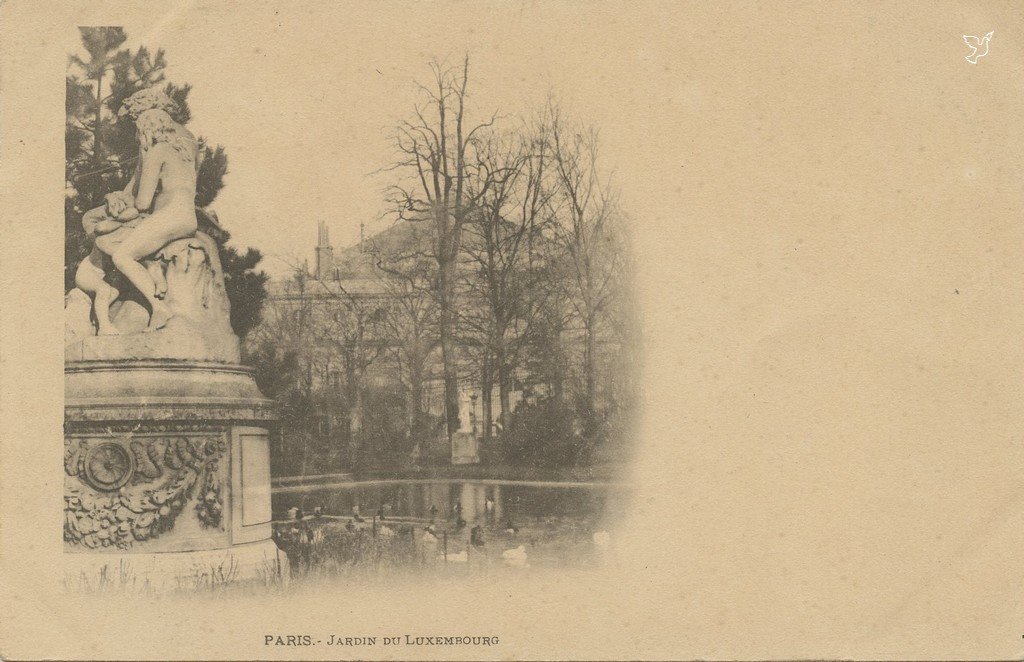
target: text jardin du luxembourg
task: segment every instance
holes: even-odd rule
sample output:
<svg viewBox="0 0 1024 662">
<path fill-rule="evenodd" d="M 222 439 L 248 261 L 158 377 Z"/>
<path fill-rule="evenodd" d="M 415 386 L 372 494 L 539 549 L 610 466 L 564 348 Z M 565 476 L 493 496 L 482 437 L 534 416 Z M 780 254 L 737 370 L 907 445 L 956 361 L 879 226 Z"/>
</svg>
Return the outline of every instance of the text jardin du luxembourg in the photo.
<svg viewBox="0 0 1024 662">
<path fill-rule="evenodd" d="M 344 646 L 373 646 L 382 645 L 389 646 L 400 645 L 423 646 L 493 646 L 499 644 L 499 636 L 424 636 L 404 634 L 395 636 L 380 637 L 376 636 L 343 636 L 334 634 L 328 635 L 326 640 L 316 639 L 311 635 L 264 635 L 264 646 L 310 646 L 321 645 Z"/>
</svg>

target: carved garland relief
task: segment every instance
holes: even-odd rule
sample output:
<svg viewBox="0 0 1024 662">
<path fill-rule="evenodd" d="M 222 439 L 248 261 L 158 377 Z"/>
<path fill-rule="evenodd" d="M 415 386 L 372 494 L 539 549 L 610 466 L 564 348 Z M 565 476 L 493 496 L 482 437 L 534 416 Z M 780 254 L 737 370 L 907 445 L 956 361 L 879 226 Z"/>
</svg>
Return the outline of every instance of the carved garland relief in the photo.
<svg viewBox="0 0 1024 662">
<path fill-rule="evenodd" d="M 67 438 L 64 461 L 66 474 L 64 540 L 72 544 L 81 544 L 88 548 L 111 547 L 128 548 L 136 541 L 145 541 L 171 529 L 188 502 L 195 496 L 195 514 L 204 527 L 219 527 L 223 513 L 222 486 L 218 462 L 226 450 L 226 443 L 222 436 L 209 435 L 196 437 L 178 436 L 113 440 L 109 438 Z"/>
</svg>

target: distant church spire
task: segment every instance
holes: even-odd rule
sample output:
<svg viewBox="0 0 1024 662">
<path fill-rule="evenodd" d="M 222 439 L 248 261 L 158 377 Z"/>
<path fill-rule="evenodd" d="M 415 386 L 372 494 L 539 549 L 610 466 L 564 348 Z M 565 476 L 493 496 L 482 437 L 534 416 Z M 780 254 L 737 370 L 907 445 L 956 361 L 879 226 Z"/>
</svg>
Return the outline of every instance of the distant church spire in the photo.
<svg viewBox="0 0 1024 662">
<path fill-rule="evenodd" d="M 335 273 L 334 264 L 333 249 L 330 245 L 328 227 L 326 221 L 320 220 L 318 226 L 318 243 L 316 249 L 316 278 L 320 280 L 329 280 Z"/>
<path fill-rule="evenodd" d="M 320 220 L 318 226 L 318 248 L 323 247 L 329 247 L 330 244 L 329 239 L 329 232 L 325 221 Z"/>
<path fill-rule="evenodd" d="M 364 244 L 365 234 L 365 223 L 361 221 L 360 226 L 359 253 L 365 252 Z"/>
</svg>

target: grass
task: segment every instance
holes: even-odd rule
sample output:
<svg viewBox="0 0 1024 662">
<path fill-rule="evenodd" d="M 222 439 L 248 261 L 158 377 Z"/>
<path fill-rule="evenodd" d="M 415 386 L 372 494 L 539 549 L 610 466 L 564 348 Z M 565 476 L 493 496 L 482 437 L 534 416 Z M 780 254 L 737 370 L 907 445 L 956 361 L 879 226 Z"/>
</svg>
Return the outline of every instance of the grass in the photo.
<svg viewBox="0 0 1024 662">
<path fill-rule="evenodd" d="M 205 567 L 195 567 L 191 573 L 174 577 L 170 586 L 156 587 L 148 577 L 140 576 L 127 559 L 121 559 L 117 566 L 103 565 L 97 574 L 91 575 L 82 570 L 76 578 L 64 577 L 64 587 L 67 592 L 94 595 L 126 595 L 151 597 L 164 596 L 188 596 L 203 595 L 213 597 L 240 594 L 264 594 L 282 591 L 287 584 L 287 577 L 283 577 L 275 561 L 266 560 L 256 569 L 253 577 L 240 580 L 237 560 L 232 557 L 228 561 Z"/>
<path fill-rule="evenodd" d="M 484 545 L 470 545 L 470 526 L 457 530 L 447 522 L 438 523 L 435 541 L 425 534 L 425 523 L 397 522 L 390 520 L 376 526 L 369 522 L 354 526 L 343 520 L 325 517 L 304 519 L 305 537 L 294 522 L 275 525 L 274 539 L 289 558 L 290 572 L 284 577 L 274 561 L 268 560 L 250 577 L 240 581 L 237 560 L 197 569 L 192 573 L 174 578 L 172 585 L 158 588 L 136 573 L 128 560 L 102 567 L 98 575 L 88 576 L 84 572 L 75 580 L 65 580 L 65 587 L 72 591 L 93 594 L 208 596 L 218 597 L 245 594 L 265 595 L 285 592 L 292 583 L 298 588 L 339 580 L 348 581 L 387 577 L 389 581 L 397 578 L 428 575 L 447 576 L 518 573 L 532 567 L 557 568 L 586 566 L 601 562 L 592 542 L 592 525 L 574 517 L 552 517 L 523 519 L 517 532 L 511 533 L 495 522 L 483 528 Z M 524 562 L 514 563 L 502 554 L 520 547 L 526 552 Z"/>
</svg>

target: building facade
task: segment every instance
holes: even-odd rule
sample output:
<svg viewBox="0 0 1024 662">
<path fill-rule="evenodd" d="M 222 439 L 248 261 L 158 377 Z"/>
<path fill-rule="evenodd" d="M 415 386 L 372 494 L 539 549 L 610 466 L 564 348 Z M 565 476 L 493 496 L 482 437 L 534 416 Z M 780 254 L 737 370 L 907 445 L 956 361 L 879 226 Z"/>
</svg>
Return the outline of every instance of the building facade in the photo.
<svg viewBox="0 0 1024 662">
<path fill-rule="evenodd" d="M 447 462 L 455 464 L 478 463 L 485 454 L 486 438 L 501 431 L 500 408 L 491 406 L 491 429 L 487 431 L 484 400 L 479 378 L 468 365 L 459 371 L 459 421 L 449 444 L 444 413 L 444 383 L 441 378 L 440 353 L 433 324 L 429 294 L 379 268 L 379 252 L 420 240 L 409 226 L 398 225 L 367 239 L 362 232 L 358 245 L 335 251 L 325 222 L 318 223 L 314 268 L 304 265 L 291 276 L 270 281 L 261 325 L 252 335 L 254 345 L 262 343 L 296 359 L 294 388 L 319 402 L 314 415 L 319 424 L 304 433 L 322 438 L 310 441 L 323 445 L 339 443 L 346 447 L 342 464 L 359 464 L 359 456 L 385 455 L 400 463 Z M 370 426 L 375 433 L 400 437 L 396 448 L 359 448 L 359 437 L 366 437 Z M 372 409 L 388 401 L 387 416 L 403 420 L 384 431 L 372 419 L 382 413 Z M 524 398 L 524 389 L 512 388 L 508 403 L 514 410 Z M 499 389 L 492 387 L 492 402 L 498 403 Z"/>
</svg>

